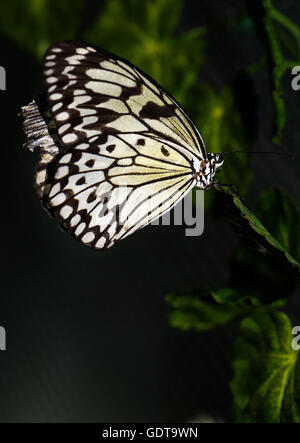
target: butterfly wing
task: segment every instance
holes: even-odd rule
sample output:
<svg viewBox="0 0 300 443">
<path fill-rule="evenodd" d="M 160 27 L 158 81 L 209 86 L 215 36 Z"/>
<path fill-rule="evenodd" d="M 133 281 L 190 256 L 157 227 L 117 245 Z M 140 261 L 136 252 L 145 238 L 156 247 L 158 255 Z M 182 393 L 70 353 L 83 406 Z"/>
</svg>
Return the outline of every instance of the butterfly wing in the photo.
<svg viewBox="0 0 300 443">
<path fill-rule="evenodd" d="M 45 79 L 52 116 L 55 122 L 63 145 L 67 147 L 97 136 L 101 139 L 104 134 L 111 133 L 115 131 L 123 132 L 149 132 L 157 134 L 176 143 L 195 155 L 205 159 L 206 153 L 203 141 L 200 134 L 195 126 L 176 101 L 172 98 L 153 80 L 140 70 L 128 62 L 103 50 L 73 42 L 62 42 L 49 48 L 45 54 L 43 63 Z"/>
<path fill-rule="evenodd" d="M 191 121 L 173 98 L 144 73 L 126 61 L 102 50 L 89 46 L 72 42 L 63 42 L 50 47 L 44 56 L 44 71 L 50 115 L 55 126 L 59 153 L 52 162 L 47 182 L 52 184 L 45 189 L 43 198 L 47 206 L 61 218 L 65 227 L 77 238 L 87 245 L 97 248 L 109 247 L 115 242 L 154 220 L 170 209 L 195 185 L 193 174 L 206 154 L 201 136 Z"/>
</svg>

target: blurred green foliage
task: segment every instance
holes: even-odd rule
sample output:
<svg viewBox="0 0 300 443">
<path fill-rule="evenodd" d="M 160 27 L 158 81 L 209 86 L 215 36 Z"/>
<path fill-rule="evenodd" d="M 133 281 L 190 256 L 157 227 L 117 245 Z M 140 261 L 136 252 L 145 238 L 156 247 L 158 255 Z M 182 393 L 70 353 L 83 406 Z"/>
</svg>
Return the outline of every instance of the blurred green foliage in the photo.
<svg viewBox="0 0 300 443">
<path fill-rule="evenodd" d="M 299 280 L 300 254 L 299 208 L 293 198 L 279 190 L 269 191 L 260 195 L 255 210 L 251 211 L 232 187 L 218 189 L 212 203 L 211 191 L 206 198 L 207 207 L 211 209 L 218 207 L 241 237 L 242 241 L 232 259 L 230 276 L 226 288 L 204 288 L 180 291 L 169 295 L 167 301 L 171 307 L 169 319 L 171 325 L 186 330 L 194 329 L 200 332 L 241 319 L 241 330 L 237 340 L 232 387 L 236 420 L 242 421 L 300 421 L 299 408 L 299 359 L 291 347 L 291 326 L 287 317 L 275 310 L 283 306 L 285 298 L 292 294 Z M 179 101 L 199 128 L 210 152 L 221 152 L 235 150 L 250 150 L 254 140 L 249 134 L 243 113 L 237 101 L 233 84 L 226 84 L 218 91 L 210 84 L 198 82 L 198 72 L 204 58 L 204 49 L 207 29 L 198 28 L 183 32 L 178 32 L 183 2 L 179 0 L 108 0 L 101 11 L 81 34 L 84 40 L 97 45 L 128 59 L 150 75 Z M 257 59 L 246 70 L 244 80 L 250 80 L 255 71 L 265 69 L 268 73 L 275 117 L 274 142 L 279 143 L 285 120 L 285 103 L 283 97 L 282 78 L 287 69 L 300 63 L 300 29 L 289 19 L 272 6 L 271 0 L 249 2 L 249 15 L 241 18 L 240 23 L 233 20 L 226 26 L 238 26 L 248 32 L 261 34 L 266 45 L 263 60 Z M 84 0 L 27 0 L 23 2 L 12 0 L 2 9 L 0 17 L 0 32 L 38 60 L 53 42 L 78 38 Z M 231 155 L 219 177 L 219 183 L 231 183 L 237 186 L 241 194 L 245 195 L 252 178 L 251 157 L 246 155 Z M 285 56 L 287 50 L 290 60 Z"/>
<path fill-rule="evenodd" d="M 38 59 L 41 59 L 47 48 L 52 44 L 60 40 L 70 40 L 74 38 L 80 22 L 80 15 L 84 0 L 61 1 L 59 0 L 29 0 L 23 1 L 15 0 L 11 0 L 1 9 L 0 20 L 0 32 L 7 36 L 18 45 L 26 50 Z M 70 8 L 72 12 L 70 15 Z"/>
<path fill-rule="evenodd" d="M 180 18 L 182 4 L 181 0 L 146 0 L 142 2 L 138 0 L 121 1 L 117 0 L 108 1 L 102 14 L 98 16 L 93 25 L 85 34 L 86 40 L 128 59 L 150 75 L 161 85 L 174 95 L 177 100 L 184 106 L 190 89 L 196 82 L 198 69 L 202 60 L 203 38 L 204 30 L 199 28 L 184 32 L 175 34 L 175 30 Z"/>
<path fill-rule="evenodd" d="M 273 7 L 271 0 L 262 0 L 264 12 L 264 25 L 263 29 L 267 47 L 268 66 L 274 111 L 275 120 L 273 134 L 273 141 L 276 145 L 280 143 L 286 118 L 285 106 L 283 96 L 282 79 L 287 70 L 300 64 L 300 28 L 293 23 L 292 21 L 282 14 L 277 9 Z M 293 57 L 293 60 L 288 60 L 284 53 L 284 48 L 288 48 L 289 52 Z M 288 39 L 291 34 L 293 40 Z"/>
<path fill-rule="evenodd" d="M 188 108 L 198 128 L 201 128 L 201 133 L 205 141 L 208 151 L 217 153 L 235 150 L 251 150 L 251 144 L 247 139 L 241 116 L 236 105 L 232 89 L 228 86 L 224 87 L 221 91 L 216 91 L 208 84 L 198 84 L 193 88 L 192 95 L 192 102 Z M 226 167 L 221 170 L 218 176 L 218 182 L 226 184 L 235 184 L 242 195 L 246 194 L 250 182 L 252 177 L 251 160 L 251 155 L 230 155 L 230 161 L 226 162 Z M 205 198 L 205 205 L 207 210 L 210 207 L 212 198 L 214 197 L 214 193 L 208 193 Z"/>
</svg>

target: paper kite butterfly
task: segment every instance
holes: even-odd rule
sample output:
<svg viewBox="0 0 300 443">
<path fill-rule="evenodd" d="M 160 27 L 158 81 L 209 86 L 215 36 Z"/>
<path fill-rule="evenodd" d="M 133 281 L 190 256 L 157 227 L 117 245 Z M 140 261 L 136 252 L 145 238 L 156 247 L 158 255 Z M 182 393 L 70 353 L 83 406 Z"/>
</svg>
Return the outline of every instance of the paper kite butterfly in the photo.
<svg viewBox="0 0 300 443">
<path fill-rule="evenodd" d="M 26 146 L 31 150 L 39 148 L 41 155 L 36 171 L 35 184 L 39 196 L 50 213 L 60 218 L 63 227 L 84 244 L 94 248 L 106 248 L 156 219 L 169 210 L 195 186 L 205 190 L 213 185 L 216 171 L 224 162 L 221 154 L 207 153 L 199 131 L 176 101 L 146 74 L 124 59 L 92 46 L 74 42 L 61 42 L 48 49 L 43 60 L 43 70 L 47 89 L 46 93 L 22 108 L 22 114 L 25 118 L 23 125 L 27 138 Z"/>
</svg>

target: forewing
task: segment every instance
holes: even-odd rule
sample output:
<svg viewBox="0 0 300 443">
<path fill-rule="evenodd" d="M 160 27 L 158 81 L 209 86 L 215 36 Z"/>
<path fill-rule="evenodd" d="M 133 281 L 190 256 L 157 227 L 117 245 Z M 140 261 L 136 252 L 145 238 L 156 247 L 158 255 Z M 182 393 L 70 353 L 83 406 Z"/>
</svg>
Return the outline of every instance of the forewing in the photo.
<svg viewBox="0 0 300 443">
<path fill-rule="evenodd" d="M 44 57 L 44 72 L 48 93 L 48 100 L 53 118 L 56 124 L 61 141 L 66 149 L 79 143 L 97 140 L 100 144 L 107 134 L 118 133 L 150 133 L 156 136 L 178 144 L 185 150 L 202 159 L 206 157 L 204 145 L 198 130 L 180 107 L 178 103 L 144 73 L 126 61 L 102 50 L 72 42 L 63 42 L 49 48 Z"/>
</svg>

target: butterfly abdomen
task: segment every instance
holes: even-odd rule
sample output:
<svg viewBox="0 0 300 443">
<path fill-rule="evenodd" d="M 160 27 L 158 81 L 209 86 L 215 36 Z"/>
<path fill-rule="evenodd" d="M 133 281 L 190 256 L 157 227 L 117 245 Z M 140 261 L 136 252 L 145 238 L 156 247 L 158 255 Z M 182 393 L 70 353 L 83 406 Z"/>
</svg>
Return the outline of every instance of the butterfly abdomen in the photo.
<svg viewBox="0 0 300 443">
<path fill-rule="evenodd" d="M 26 135 L 27 140 L 24 146 L 32 151 L 38 149 L 40 153 L 40 159 L 36 167 L 35 182 L 35 186 L 38 194 L 41 198 L 48 193 L 51 182 L 51 178 L 49 175 L 50 165 L 59 153 L 60 149 L 60 143 L 57 137 L 55 124 L 48 109 L 44 96 L 40 96 L 35 100 L 34 100 L 27 105 L 21 108 L 23 119 L 23 129 Z"/>
</svg>

